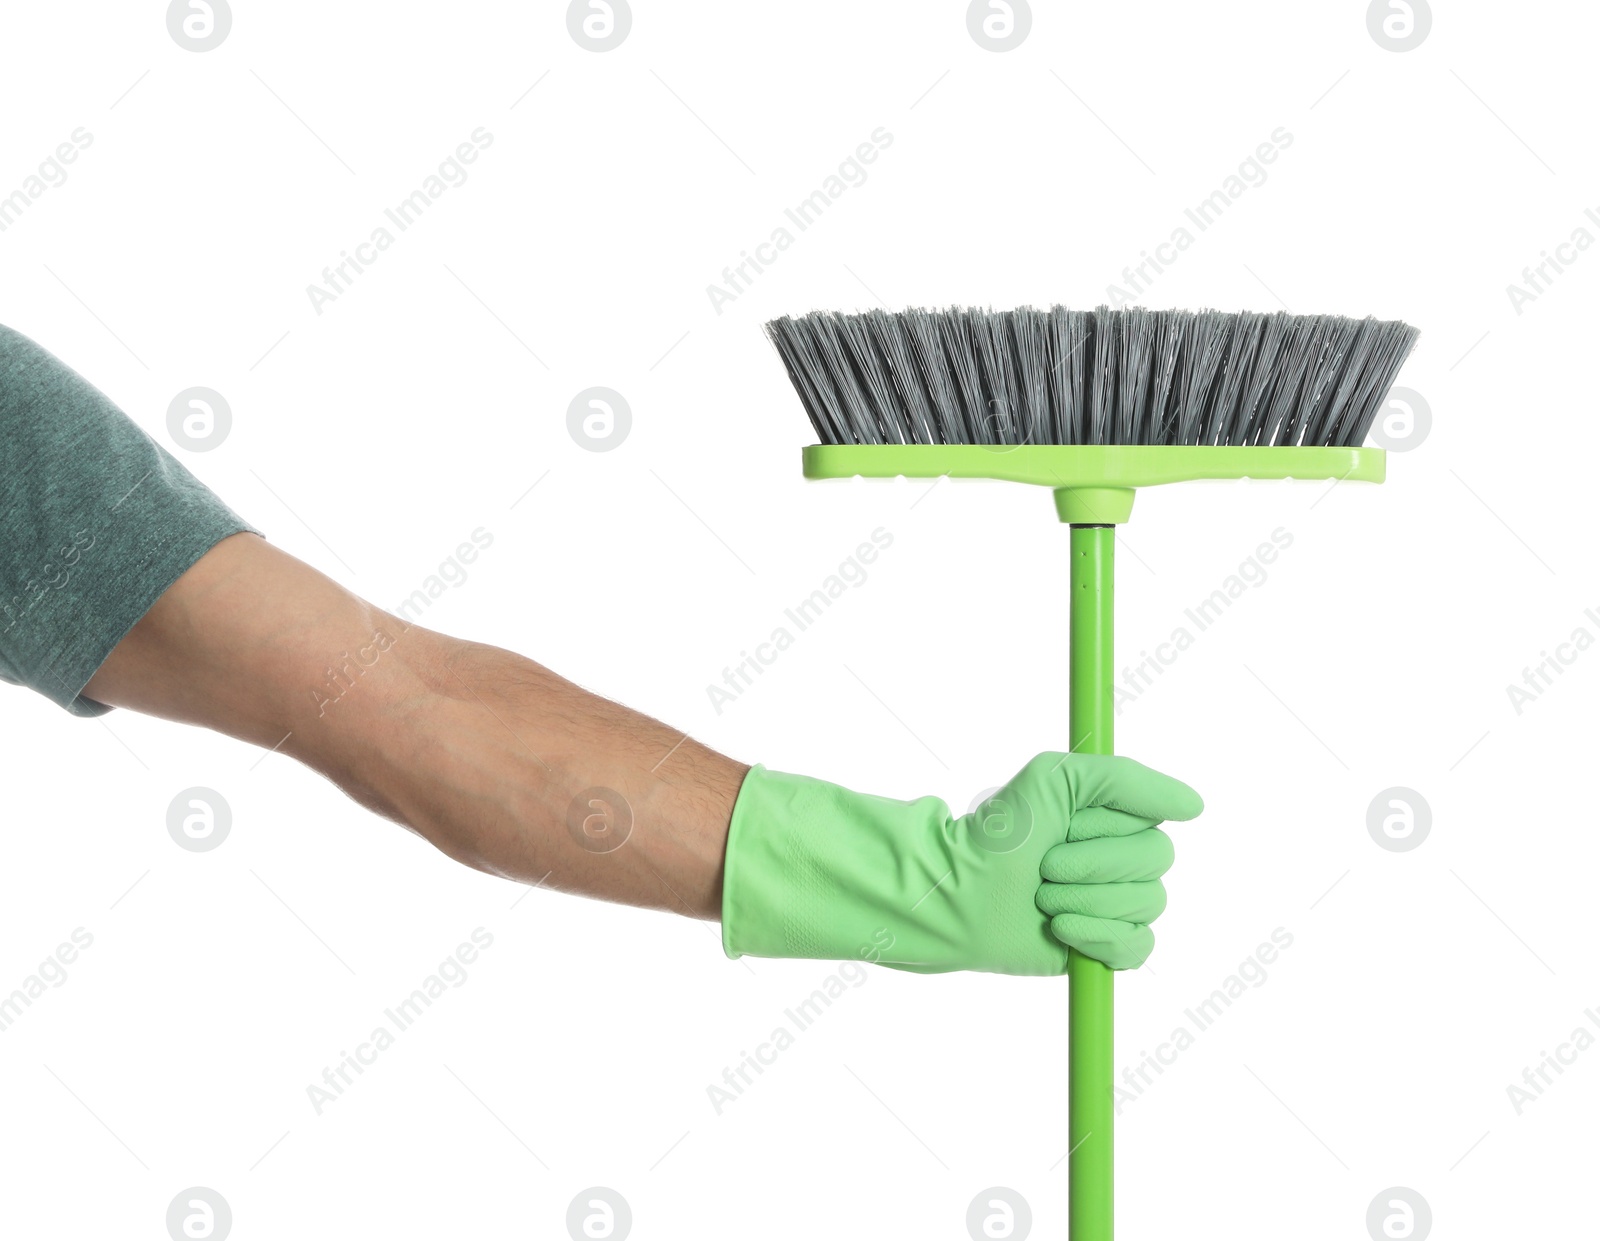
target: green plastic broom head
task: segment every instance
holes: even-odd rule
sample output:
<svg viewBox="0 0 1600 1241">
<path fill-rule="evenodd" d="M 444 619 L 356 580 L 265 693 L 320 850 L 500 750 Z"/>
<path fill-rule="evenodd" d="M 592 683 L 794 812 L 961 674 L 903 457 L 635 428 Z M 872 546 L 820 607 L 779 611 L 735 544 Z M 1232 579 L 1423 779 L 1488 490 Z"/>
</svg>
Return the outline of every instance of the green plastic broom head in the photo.
<svg viewBox="0 0 1600 1241">
<path fill-rule="evenodd" d="M 822 442 L 803 450 L 806 478 L 969 476 L 1053 487 L 1059 518 L 1075 524 L 1116 524 L 1128 520 L 1136 487 L 1199 479 L 1282 478 L 1383 482 L 1386 454 L 1361 445 L 1419 331 L 1403 322 L 1338 316 L 1108 309 L 1085 312 L 1054 309 L 826 312 L 777 319 L 765 325 Z"/>
</svg>

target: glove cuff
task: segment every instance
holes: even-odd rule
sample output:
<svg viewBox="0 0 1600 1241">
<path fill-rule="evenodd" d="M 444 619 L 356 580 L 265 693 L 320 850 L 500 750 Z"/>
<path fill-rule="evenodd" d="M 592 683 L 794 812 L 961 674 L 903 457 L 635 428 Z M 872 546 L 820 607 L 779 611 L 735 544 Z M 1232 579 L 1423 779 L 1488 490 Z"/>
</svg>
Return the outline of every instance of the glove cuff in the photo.
<svg viewBox="0 0 1600 1241">
<path fill-rule="evenodd" d="M 822 784 L 804 777 L 775 773 L 756 763 L 747 773 L 733 809 L 725 855 L 722 903 L 722 938 L 725 955 L 734 960 L 746 954 L 767 957 L 825 957 L 831 955 L 820 937 L 806 925 L 807 908 L 827 885 L 806 840 L 819 790 L 807 786 Z"/>
<path fill-rule="evenodd" d="M 733 810 L 725 856 L 722 904 L 723 951 L 732 959 L 745 955 L 836 960 L 876 958 L 886 944 L 894 942 L 893 925 L 905 917 L 904 903 L 889 899 L 899 877 L 923 870 L 911 860 L 927 824 L 944 815 L 944 804 L 929 798 L 910 803 L 862 794 L 810 777 L 770 771 L 758 764 L 748 771 Z M 939 876 L 937 871 L 918 891 L 925 891 Z"/>
</svg>

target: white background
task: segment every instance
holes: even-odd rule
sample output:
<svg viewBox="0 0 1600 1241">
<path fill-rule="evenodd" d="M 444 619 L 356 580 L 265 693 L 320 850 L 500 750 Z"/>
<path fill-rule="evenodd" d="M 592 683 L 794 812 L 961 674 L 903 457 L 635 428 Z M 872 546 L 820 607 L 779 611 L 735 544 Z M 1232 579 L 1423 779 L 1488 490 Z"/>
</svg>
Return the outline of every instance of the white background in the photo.
<svg viewBox="0 0 1600 1241">
<path fill-rule="evenodd" d="M 1586 651 L 1519 714 L 1506 689 L 1580 626 L 1600 637 L 1593 555 L 1595 252 L 1587 251 L 1519 314 L 1506 288 L 1600 209 L 1592 129 L 1592 12 L 1441 4 L 1425 42 L 1403 55 L 1377 45 L 1361 4 L 1042 5 L 1016 51 L 988 52 L 968 36 L 963 4 L 637 5 L 622 46 L 595 54 L 569 38 L 562 5 L 334 5 L 237 3 L 229 38 L 204 54 L 176 46 L 159 3 L 13 6 L 0 55 L 0 194 L 11 192 L 80 125 L 94 141 L 0 238 L 0 318 L 72 363 L 276 543 L 391 608 L 481 525 L 494 543 L 427 615 L 428 625 L 517 649 L 741 758 L 894 795 L 940 794 L 962 809 L 1040 749 L 1066 747 L 1066 536 L 1044 491 L 984 484 L 804 484 L 797 450 L 812 434 L 759 325 L 784 311 L 955 303 L 1093 305 L 1281 126 L 1293 143 L 1140 301 L 1405 317 L 1424 332 L 1400 382 L 1426 398 L 1434 429 L 1378 486 L 1224 484 L 1145 491 L 1120 544 L 1119 663 L 1162 641 L 1279 526 L 1293 546 L 1119 718 L 1118 748 L 1195 783 L 1209 809 L 1182 828 L 1154 959 L 1119 985 L 1119 1062 L 1152 1050 L 1277 927 L 1294 945 L 1121 1116 L 1118 1140 L 1121 1235 L 1366 1238 L 1368 1203 L 1392 1185 L 1424 1197 L 1439 1237 L 1573 1236 L 1593 1162 L 1600 1051 L 1586 1052 L 1518 1115 L 1506 1090 L 1600 1006 L 1593 956 L 1592 697 L 1600 654 Z M 120 711 L 94 723 L 11 689 L 0 713 L 9 794 L 0 894 L 0 993 L 15 987 L 78 926 L 95 942 L 0 1041 L 7 1234 L 160 1239 L 174 1194 L 205 1185 L 232 1204 L 234 1237 L 564 1237 L 568 1202 L 594 1184 L 626 1196 L 638 1238 L 965 1237 L 968 1202 L 996 1184 L 1025 1195 L 1041 1238 L 1066 1231 L 1066 982 L 871 972 L 719 1117 L 705 1091 L 834 969 L 822 962 L 725 961 L 711 926 L 522 889 L 457 867 L 282 757 Z M 470 974 L 319 1117 L 305 1090 L 480 925 L 495 937 Z M 894 542 L 847 596 L 720 715 L 706 690 L 881 525 Z M 320 316 L 305 291 L 480 126 L 494 139 L 457 185 Z M 881 126 L 893 145 L 721 315 L 705 290 Z M 215 852 L 184 852 L 166 833 L 167 804 L 191 785 L 224 795 L 234 827 Z M 200 384 L 226 396 L 234 429 L 213 452 L 185 452 L 166 431 L 172 396 Z M 612 452 L 587 452 L 566 430 L 568 401 L 594 384 L 626 396 L 633 430 Z M 1367 831 L 1368 804 L 1399 785 L 1431 806 L 1432 833 L 1411 852 L 1383 850 Z"/>
</svg>

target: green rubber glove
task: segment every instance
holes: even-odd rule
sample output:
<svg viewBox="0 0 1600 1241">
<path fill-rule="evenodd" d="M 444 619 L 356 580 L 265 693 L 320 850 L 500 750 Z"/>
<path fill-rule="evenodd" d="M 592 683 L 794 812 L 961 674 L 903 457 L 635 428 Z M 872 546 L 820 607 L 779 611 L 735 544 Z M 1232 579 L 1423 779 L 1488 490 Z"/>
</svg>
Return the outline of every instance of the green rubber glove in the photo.
<svg viewBox="0 0 1600 1241">
<path fill-rule="evenodd" d="M 722 911 L 724 948 L 728 955 L 865 960 L 921 972 L 971 970 L 1023 975 L 1065 974 L 1070 946 L 1117 969 L 1137 968 L 1154 948 L 1149 924 L 1166 906 L 1161 876 L 1174 860 L 1170 838 L 1156 824 L 1193 818 L 1203 810 L 1200 796 L 1185 784 L 1124 757 L 1039 754 L 974 813 L 958 817 L 932 796 L 908 802 L 857 793 L 820 780 L 752 767 L 734 806 L 726 855 Z"/>
</svg>

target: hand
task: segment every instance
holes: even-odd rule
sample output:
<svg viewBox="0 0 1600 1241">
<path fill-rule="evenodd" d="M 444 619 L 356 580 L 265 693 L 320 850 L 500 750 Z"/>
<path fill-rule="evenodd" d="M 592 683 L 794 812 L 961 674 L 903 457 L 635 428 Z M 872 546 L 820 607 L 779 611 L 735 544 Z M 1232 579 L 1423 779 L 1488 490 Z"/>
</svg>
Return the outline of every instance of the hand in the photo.
<svg viewBox="0 0 1600 1241">
<path fill-rule="evenodd" d="M 1057 975 L 1066 972 L 1068 946 L 1120 970 L 1141 965 L 1154 946 L 1149 924 L 1166 906 L 1160 876 L 1172 865 L 1172 843 L 1156 824 L 1198 816 L 1203 802 L 1189 786 L 1124 757 L 1041 753 L 972 814 L 956 817 L 936 798 L 906 802 L 856 793 L 819 780 L 751 768 L 735 805 L 726 856 L 723 901 L 724 945 L 729 955 L 862 959 L 923 973 L 965 969 L 1012 974 Z"/>
<path fill-rule="evenodd" d="M 1166 892 L 1160 877 L 1171 867 L 1174 855 L 1170 837 L 1157 826 L 1164 820 L 1184 821 L 1198 816 L 1204 805 L 1191 787 L 1124 757 L 1041 755 L 1030 762 L 997 798 L 1012 792 L 1067 818 L 1066 840 L 1049 848 L 1042 857 L 1036 907 L 1049 918 L 1050 933 L 1063 944 L 1119 970 L 1140 967 L 1155 947 L 1150 924 L 1166 909 Z M 1067 787 L 1067 797 L 1053 804 L 1050 799 L 1062 781 L 1051 778 L 1063 756 L 1059 771 Z"/>
</svg>

